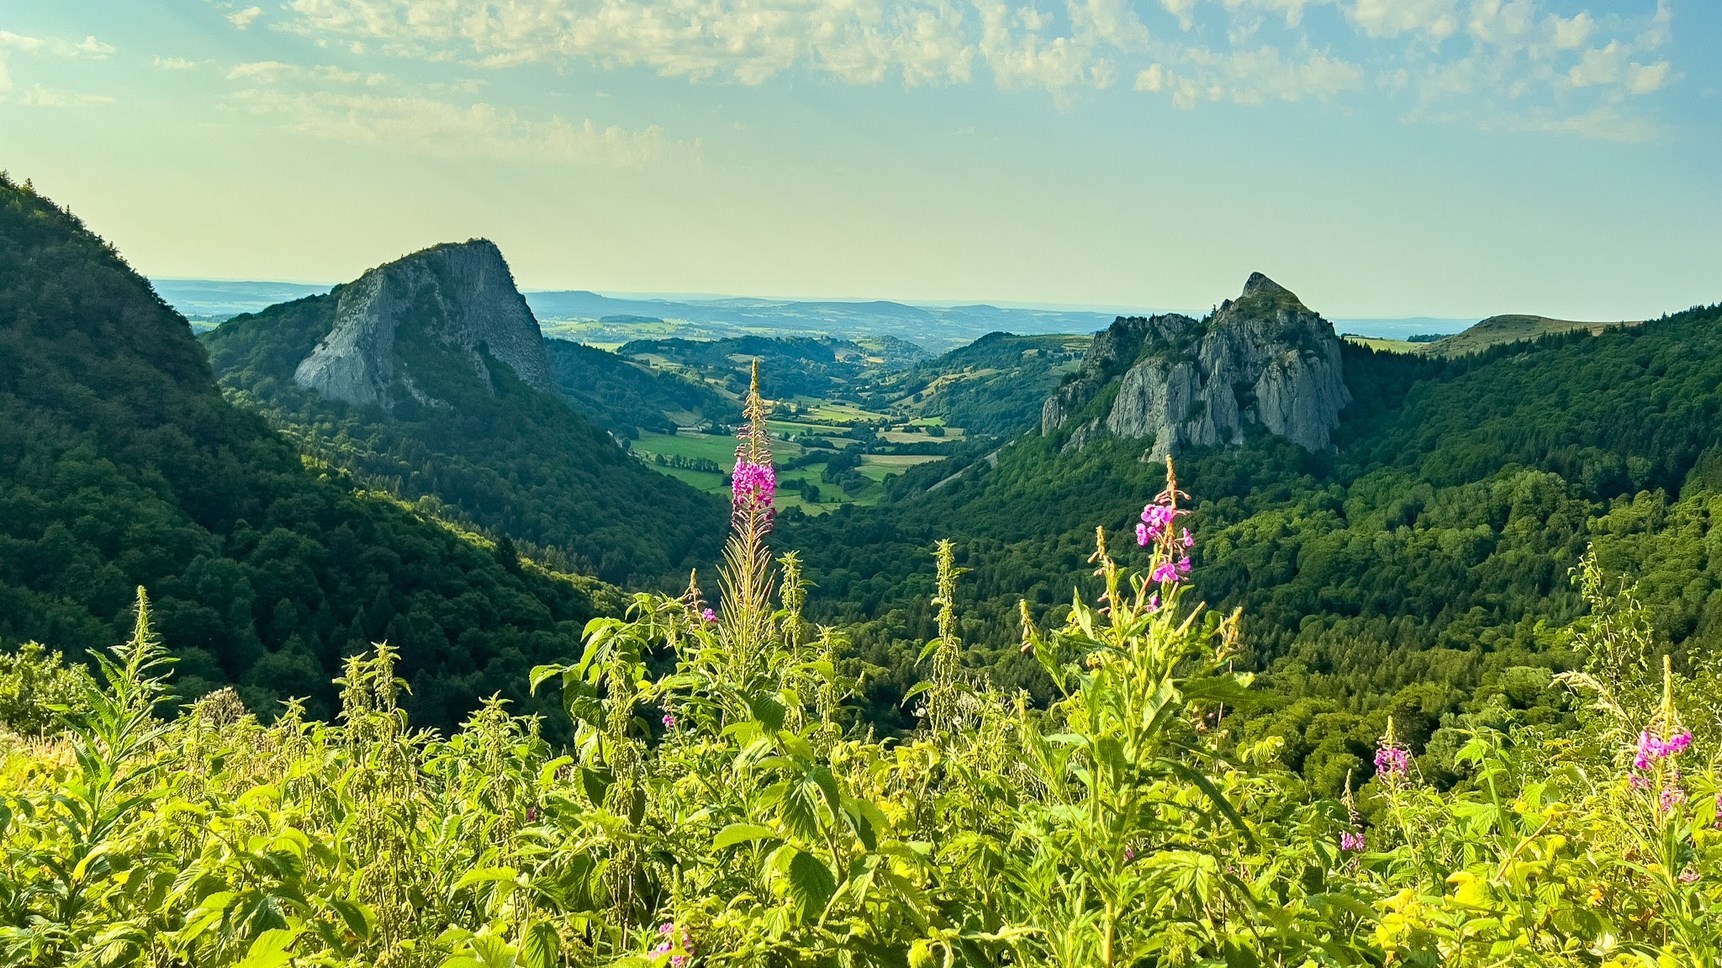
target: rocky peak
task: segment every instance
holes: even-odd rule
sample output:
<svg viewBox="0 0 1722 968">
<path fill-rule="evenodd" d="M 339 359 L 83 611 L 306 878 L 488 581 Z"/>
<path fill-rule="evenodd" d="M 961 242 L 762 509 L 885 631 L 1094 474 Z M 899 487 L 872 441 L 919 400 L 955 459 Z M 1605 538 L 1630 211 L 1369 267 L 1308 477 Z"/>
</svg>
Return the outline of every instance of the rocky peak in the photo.
<svg viewBox="0 0 1722 968">
<path fill-rule="evenodd" d="M 434 405 L 440 404 L 441 383 L 449 378 L 448 360 L 454 360 L 453 374 L 468 370 L 488 388 L 490 360 L 506 365 L 524 383 L 547 392 L 553 389 L 541 331 L 498 248 L 487 239 L 434 246 L 371 270 L 354 282 L 336 289 L 337 304 L 331 329 L 296 369 L 293 380 L 300 386 L 348 403 L 390 407 L 406 396 Z"/>
<path fill-rule="evenodd" d="M 1290 291 L 1281 286 L 1262 273 L 1258 271 L 1250 274 L 1243 288 L 1240 299 L 1247 299 L 1253 296 L 1266 296 L 1274 298 L 1289 297 L 1295 300 L 1296 298 Z"/>
<path fill-rule="evenodd" d="M 1076 380 L 1057 391 L 1043 406 L 1042 430 L 1046 435 L 1068 428 L 1073 449 L 1100 435 L 1151 441 L 1143 457 L 1156 459 L 1188 446 L 1242 443 L 1246 428 L 1255 423 L 1312 451 L 1329 446 L 1339 410 L 1350 402 L 1341 371 L 1339 341 L 1330 324 L 1305 306 L 1295 295 L 1259 272 L 1251 274 L 1237 300 L 1226 300 L 1212 317 L 1200 321 L 1180 314 L 1120 318 L 1096 339 Z"/>
</svg>

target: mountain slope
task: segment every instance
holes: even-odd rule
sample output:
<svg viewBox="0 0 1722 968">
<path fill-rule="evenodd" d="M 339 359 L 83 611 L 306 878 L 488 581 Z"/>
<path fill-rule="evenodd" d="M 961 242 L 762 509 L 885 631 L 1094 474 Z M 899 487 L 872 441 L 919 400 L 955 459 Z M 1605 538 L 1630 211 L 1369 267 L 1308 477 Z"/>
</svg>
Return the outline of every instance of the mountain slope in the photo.
<svg viewBox="0 0 1722 968">
<path fill-rule="evenodd" d="M 673 433 L 678 426 L 695 425 L 708 421 L 728 422 L 734 419 L 740 404 L 718 393 L 706 384 L 629 361 L 614 353 L 567 340 L 551 339 L 545 341 L 551 375 L 557 392 L 576 410 L 617 437 L 634 438 L 643 430 Z"/>
<path fill-rule="evenodd" d="M 160 633 L 177 655 L 180 692 L 192 696 L 224 683 L 236 683 L 249 706 L 266 714 L 287 695 L 308 695 L 313 715 L 331 711 L 330 679 L 345 654 L 386 638 L 402 649 L 401 672 L 413 686 L 412 707 L 430 723 L 450 726 L 493 690 L 516 694 L 531 664 L 564 654 L 586 620 L 617 605 L 617 594 L 592 582 L 561 579 L 497 555 L 384 499 L 357 499 L 339 475 L 307 469 L 287 442 L 224 400 L 189 326 L 107 245 L 45 199 L 0 179 L 0 639 L 40 639 L 68 651 L 105 647 L 126 637 L 135 586 L 149 588 Z"/>
<path fill-rule="evenodd" d="M 556 561 L 610 581 L 636 583 L 685 581 L 688 568 L 714 561 L 724 533 L 725 511 L 721 501 L 644 467 L 621 450 L 614 439 L 560 401 L 542 339 L 499 254 L 487 241 L 430 248 L 379 268 L 333 291 L 230 320 L 203 337 L 220 380 L 243 405 L 257 410 L 317 455 L 411 501 L 427 500 L 451 516 L 550 550 Z"/>
<path fill-rule="evenodd" d="M 1577 332 L 1448 361 L 1342 347 L 1349 405 L 1328 451 L 1312 452 L 1267 434 L 1248 435 L 1242 447 L 1191 447 L 1179 460 L 1179 484 L 1193 496 L 1194 586 L 1218 608 L 1244 607 L 1246 642 L 1280 708 L 1259 714 L 1249 728 L 1294 738 L 1287 759 L 1313 782 L 1337 788 L 1393 713 L 1402 734 L 1425 738 L 1444 721 L 1498 693 L 1515 668 L 1563 664 L 1561 628 L 1579 612 L 1567 575 L 1588 546 L 1610 572 L 1637 580 L 1659 633 L 1680 658 L 1722 649 L 1722 573 L 1711 564 L 1722 545 L 1722 376 L 1722 307 L 1708 307 L 1597 334 Z M 1141 442 L 1107 437 L 1070 451 L 1056 438 L 1029 434 L 953 476 L 950 467 L 916 469 L 889 505 L 785 522 L 782 534 L 821 583 L 819 621 L 865 621 L 857 640 L 872 671 L 873 714 L 889 723 L 918 645 L 931 635 L 931 542 L 949 536 L 959 544 L 967 638 L 1003 646 L 972 658 L 1005 682 L 1038 688 L 1033 665 L 1013 650 L 1017 593 L 1038 613 L 1059 611 L 1074 585 L 1091 586 L 1093 526 L 1104 522 L 1127 558 L 1135 513 L 1163 487 L 1163 467 L 1141 461 Z"/>
</svg>

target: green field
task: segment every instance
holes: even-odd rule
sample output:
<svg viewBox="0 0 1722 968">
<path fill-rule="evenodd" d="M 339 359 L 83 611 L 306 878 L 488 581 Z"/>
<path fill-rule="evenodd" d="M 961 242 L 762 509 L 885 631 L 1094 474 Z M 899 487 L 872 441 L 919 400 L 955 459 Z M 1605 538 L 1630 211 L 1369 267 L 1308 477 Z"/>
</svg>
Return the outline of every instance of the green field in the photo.
<svg viewBox="0 0 1722 968">
<path fill-rule="evenodd" d="M 800 507 L 810 513 L 820 513 L 845 504 L 875 505 L 885 498 L 884 479 L 919 464 L 943 459 L 937 455 L 865 454 L 857 471 L 867 484 L 848 488 L 821 479 L 827 465 L 823 462 L 779 471 L 778 507 Z M 676 434 L 644 433 L 631 445 L 635 454 L 713 460 L 723 471 L 717 472 L 663 466 L 647 462 L 647 466 L 710 493 L 724 493 L 727 487 L 725 477 L 734 460 L 734 439 L 728 436 L 685 432 Z M 775 437 L 771 446 L 780 464 L 801 456 L 805 451 L 800 445 Z M 811 505 L 800 497 L 803 481 L 818 486 L 821 501 Z M 838 437 L 837 427 L 790 424 L 797 429 L 804 426 L 824 436 Z M 910 440 L 928 440 L 923 434 L 907 434 Z M 782 425 L 773 424 L 773 429 L 782 432 Z"/>
</svg>

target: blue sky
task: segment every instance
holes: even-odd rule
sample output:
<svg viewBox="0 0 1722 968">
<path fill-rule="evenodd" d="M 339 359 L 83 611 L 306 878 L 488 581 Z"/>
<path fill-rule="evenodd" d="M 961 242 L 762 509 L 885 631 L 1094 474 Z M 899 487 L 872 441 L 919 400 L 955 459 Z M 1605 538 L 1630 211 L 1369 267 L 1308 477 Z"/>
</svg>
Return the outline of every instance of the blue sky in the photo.
<svg viewBox="0 0 1722 968">
<path fill-rule="evenodd" d="M 1203 308 L 1235 293 L 1251 270 L 1265 271 L 1329 316 L 1544 314 L 1587 319 L 1637 318 L 1722 297 L 1722 5 L 1708 0 L 1056 0 L 840 0 L 673 0 L 664 4 L 612 0 L 296 0 L 197 2 L 9 0 L 0 10 L 0 165 L 66 203 L 148 275 L 336 282 L 435 241 L 485 236 L 499 243 L 523 287 Z"/>
</svg>

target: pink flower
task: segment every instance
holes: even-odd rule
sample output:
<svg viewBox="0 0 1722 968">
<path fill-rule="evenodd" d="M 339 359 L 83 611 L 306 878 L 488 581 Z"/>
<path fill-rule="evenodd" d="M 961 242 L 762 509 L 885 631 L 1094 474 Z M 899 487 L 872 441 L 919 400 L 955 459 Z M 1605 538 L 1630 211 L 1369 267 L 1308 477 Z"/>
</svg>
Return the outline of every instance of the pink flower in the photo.
<svg viewBox="0 0 1722 968">
<path fill-rule="evenodd" d="M 672 730 L 676 729 L 677 723 L 677 718 L 673 713 L 667 712 L 662 716 L 662 724 L 668 730 Z"/>
<path fill-rule="evenodd" d="M 1680 882 L 1688 884 L 1697 882 L 1700 878 L 1699 872 L 1689 867 L 1684 869 L 1678 877 Z"/>
<path fill-rule="evenodd" d="M 670 955 L 669 962 L 671 968 L 685 968 L 689 963 L 694 952 L 693 941 L 690 931 L 684 927 L 678 931 L 674 922 L 667 922 L 659 926 L 659 933 L 663 939 L 651 952 L 654 956 Z M 682 953 L 676 954 L 678 947 Z"/>
<path fill-rule="evenodd" d="M 1160 537 L 1176 517 L 1187 512 L 1170 506 L 1157 504 L 1150 504 L 1145 506 L 1141 515 L 1141 522 L 1136 529 L 1139 545 L 1145 546 Z"/>
<path fill-rule="evenodd" d="M 1405 777 L 1408 773 L 1409 765 L 1409 750 L 1392 746 L 1384 746 L 1377 750 L 1374 760 L 1377 776 L 1385 780 L 1392 781 Z"/>
<path fill-rule="evenodd" d="M 709 623 L 717 621 L 717 616 L 712 608 L 705 608 L 701 614 L 702 620 Z"/>
<path fill-rule="evenodd" d="M 1365 848 L 1365 838 L 1363 832 L 1354 830 L 1342 833 L 1339 844 L 1342 851 L 1349 852 L 1362 852 Z"/>
<path fill-rule="evenodd" d="M 769 463 L 754 463 L 744 460 L 737 463 L 732 476 L 732 502 L 735 508 L 760 508 L 769 509 L 773 503 L 776 487 L 774 466 Z"/>
</svg>

